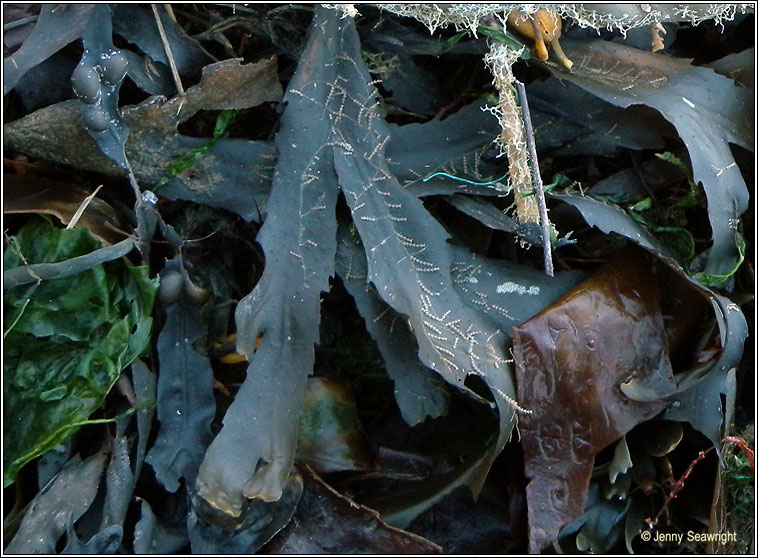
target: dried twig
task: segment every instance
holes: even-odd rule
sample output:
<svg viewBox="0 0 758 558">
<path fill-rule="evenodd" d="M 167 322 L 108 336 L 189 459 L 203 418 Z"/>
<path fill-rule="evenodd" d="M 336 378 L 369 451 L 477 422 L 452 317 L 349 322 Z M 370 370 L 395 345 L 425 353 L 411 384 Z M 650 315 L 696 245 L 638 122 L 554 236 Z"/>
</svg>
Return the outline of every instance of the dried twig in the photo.
<svg viewBox="0 0 758 558">
<path fill-rule="evenodd" d="M 99 191 L 103 186 L 102 184 L 97 187 L 95 191 L 84 199 L 75 212 L 67 225 L 66 229 L 73 229 L 78 223 L 82 215 L 87 208 L 91 202 L 96 196 Z"/>
<path fill-rule="evenodd" d="M 545 273 L 552 277 L 554 274 L 550 241 L 551 237 L 550 225 L 548 217 L 543 185 L 539 169 L 533 130 L 525 88 L 523 84 L 517 80 L 513 80 L 517 90 L 523 119 L 527 145 L 531 162 L 531 166 L 532 180 L 539 210 L 542 233 Z"/>
<path fill-rule="evenodd" d="M 176 86 L 179 95 L 183 97 L 185 94 L 169 42 L 166 35 L 156 4 L 151 4 L 151 5 L 159 32 L 169 63 Z"/>
<path fill-rule="evenodd" d="M 172 20 L 174 23 L 178 23 L 172 7 L 171 4 L 164 4 L 164 7 L 168 15 Z"/>
</svg>

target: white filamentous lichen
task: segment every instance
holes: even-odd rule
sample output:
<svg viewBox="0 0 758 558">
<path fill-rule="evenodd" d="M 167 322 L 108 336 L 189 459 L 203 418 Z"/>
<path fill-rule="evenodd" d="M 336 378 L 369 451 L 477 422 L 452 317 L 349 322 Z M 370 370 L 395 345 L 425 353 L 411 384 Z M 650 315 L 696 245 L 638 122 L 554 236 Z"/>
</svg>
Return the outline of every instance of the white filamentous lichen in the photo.
<svg viewBox="0 0 758 558">
<path fill-rule="evenodd" d="M 354 4 L 321 4 L 324 8 L 336 10 L 342 13 L 342 18 L 349 17 L 354 18 L 360 15 Z"/>
<path fill-rule="evenodd" d="M 443 28 L 453 24 L 457 30 L 469 30 L 476 34 L 476 29 L 484 17 L 507 10 L 520 5 L 490 4 L 381 4 L 377 6 L 398 15 L 412 17 L 425 24 L 432 34 L 438 28 Z"/>
<path fill-rule="evenodd" d="M 499 105 L 486 108 L 498 118 L 502 131 L 498 141 L 501 153 L 507 155 L 509 180 L 514 192 L 518 220 L 522 223 L 539 223 L 539 211 L 535 196 L 529 195 L 533 190 L 532 178 L 530 170 L 524 125 L 513 85 L 514 77 L 511 69 L 520 52 L 495 43 L 491 47 L 484 59 L 493 76 L 494 83 L 499 93 Z"/>
<path fill-rule="evenodd" d="M 432 31 L 452 25 L 459 30 L 467 29 L 474 32 L 484 19 L 491 16 L 502 17 L 509 11 L 516 10 L 528 16 L 540 9 L 555 11 L 564 19 L 569 19 L 582 27 L 589 27 L 597 30 L 604 29 L 612 30 L 617 29 L 623 33 L 634 28 L 670 21 L 686 21 L 696 25 L 705 20 L 713 20 L 717 23 L 732 20 L 736 13 L 744 13 L 752 9 L 752 5 L 748 3 L 732 4 L 648 4 L 642 3 L 572 4 L 462 4 L 376 4 L 380 8 L 402 16 L 413 17 L 428 27 Z"/>
</svg>

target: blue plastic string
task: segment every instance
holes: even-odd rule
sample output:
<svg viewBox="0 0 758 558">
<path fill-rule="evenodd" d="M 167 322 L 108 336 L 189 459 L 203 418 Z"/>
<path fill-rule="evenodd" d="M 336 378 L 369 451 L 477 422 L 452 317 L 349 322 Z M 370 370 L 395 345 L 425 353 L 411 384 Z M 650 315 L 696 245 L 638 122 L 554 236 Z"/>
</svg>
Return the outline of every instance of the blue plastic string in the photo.
<svg viewBox="0 0 758 558">
<path fill-rule="evenodd" d="M 478 182 L 454 176 L 444 172 L 435 172 L 435 173 L 426 178 L 421 181 L 426 182 L 433 178 L 438 176 L 442 176 L 461 182 L 476 186 L 488 186 L 493 185 L 502 181 L 507 178 L 507 174 L 501 177 L 491 181 L 485 182 Z"/>
</svg>

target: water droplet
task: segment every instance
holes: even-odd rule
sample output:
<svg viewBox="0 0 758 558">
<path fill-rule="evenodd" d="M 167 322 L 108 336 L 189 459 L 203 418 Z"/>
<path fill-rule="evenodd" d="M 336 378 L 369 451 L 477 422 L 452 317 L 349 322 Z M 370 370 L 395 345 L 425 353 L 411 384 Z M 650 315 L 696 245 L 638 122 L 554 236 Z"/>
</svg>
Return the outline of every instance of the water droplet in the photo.
<svg viewBox="0 0 758 558">
<path fill-rule="evenodd" d="M 158 199 L 156 195 L 151 191 L 149 190 L 145 190 L 142 194 L 142 201 L 149 204 L 153 205 L 157 204 Z"/>
</svg>

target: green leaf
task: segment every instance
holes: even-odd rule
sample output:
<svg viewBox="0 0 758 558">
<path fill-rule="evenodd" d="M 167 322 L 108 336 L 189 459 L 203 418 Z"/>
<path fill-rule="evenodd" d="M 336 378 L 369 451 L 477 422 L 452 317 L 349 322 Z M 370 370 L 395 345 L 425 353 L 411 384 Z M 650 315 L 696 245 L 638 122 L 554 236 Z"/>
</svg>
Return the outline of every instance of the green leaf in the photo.
<svg viewBox="0 0 758 558">
<path fill-rule="evenodd" d="M 639 212 L 649 210 L 652 206 L 652 200 L 648 197 L 634 204 L 630 209 L 633 211 Z"/>
<path fill-rule="evenodd" d="M 214 128 L 213 137 L 217 139 L 222 137 L 229 125 L 233 123 L 239 115 L 239 111 L 228 109 L 221 111 L 217 118 L 216 124 Z"/>
<path fill-rule="evenodd" d="M 656 227 L 654 226 L 650 228 L 667 240 L 667 244 L 671 246 L 676 252 L 682 262 L 690 262 L 695 256 L 695 242 L 691 233 L 686 229 L 679 227 Z M 702 284 L 708 284 L 701 280 Z"/>
<path fill-rule="evenodd" d="M 462 38 L 468 34 L 468 31 L 463 30 L 459 32 L 451 37 L 442 42 L 440 46 L 440 55 L 445 53 L 454 47 Z"/>
<path fill-rule="evenodd" d="M 15 427 L 6 431 L 4 442 L 5 485 L 13 482 L 18 471 L 25 463 L 54 447 L 75 432 L 78 428 L 101 403 L 123 369 L 147 348 L 152 321 L 150 315 L 158 281 L 149 279 L 147 267 L 134 267 L 114 262 L 106 266 L 98 265 L 76 274 L 28 286 L 19 286 L 6 291 L 5 306 L 8 323 L 13 323 L 13 329 L 6 328 L 4 373 L 5 421 Z M 6 270 L 22 265 L 70 259 L 96 250 L 100 244 L 83 228 L 61 230 L 42 219 L 34 219 L 22 228 L 11 240 L 12 249 L 6 250 L 4 260 Z"/>
<path fill-rule="evenodd" d="M 490 27 L 481 25 L 477 27 L 477 32 L 497 43 L 514 50 L 521 50 L 520 58 L 527 61 L 530 57 L 530 51 L 523 43 L 507 32 Z"/>
<path fill-rule="evenodd" d="M 668 162 L 684 170 L 689 170 L 686 164 L 678 157 L 674 154 L 668 151 L 662 153 L 656 153 L 655 156 L 660 159 L 664 161 Z"/>
<path fill-rule="evenodd" d="M 716 287 L 722 284 L 734 274 L 743 262 L 746 248 L 745 240 L 739 232 L 735 232 L 735 242 L 738 252 L 738 259 L 730 269 L 728 269 L 723 273 L 711 273 L 701 272 L 693 274 L 692 278 L 709 287 Z"/>
<path fill-rule="evenodd" d="M 155 185 L 154 190 L 157 190 L 166 184 L 182 172 L 193 167 L 199 158 L 208 155 L 221 138 L 230 124 L 237 118 L 239 111 L 231 110 L 222 110 L 217 119 L 213 134 L 213 138 L 200 144 L 174 164 L 169 169 L 162 179 Z"/>
</svg>

